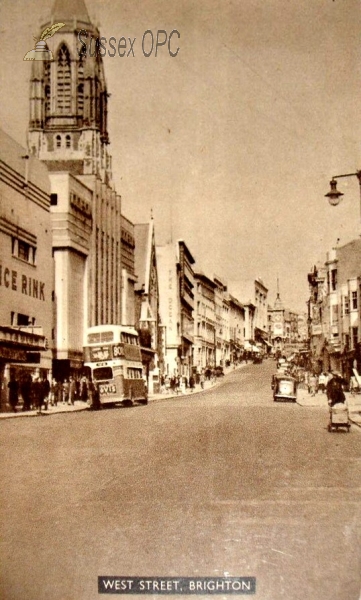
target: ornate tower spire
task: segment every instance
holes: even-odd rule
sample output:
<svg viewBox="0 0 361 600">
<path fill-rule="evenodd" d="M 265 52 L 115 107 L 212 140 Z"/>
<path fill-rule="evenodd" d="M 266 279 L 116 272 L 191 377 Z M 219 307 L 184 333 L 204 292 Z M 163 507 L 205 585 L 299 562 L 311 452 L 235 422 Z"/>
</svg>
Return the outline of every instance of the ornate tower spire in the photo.
<svg viewBox="0 0 361 600">
<path fill-rule="evenodd" d="M 61 22 L 65 25 L 51 37 L 50 45 L 55 61 L 34 61 L 31 68 L 30 96 L 29 151 L 46 162 L 50 170 L 67 170 L 77 175 L 90 174 L 99 176 L 104 182 L 109 183 L 111 179 L 111 159 L 106 148 L 109 143 L 107 127 L 107 106 L 108 96 L 102 59 L 94 41 L 100 37 L 97 27 L 91 23 L 85 4 L 83 0 L 55 0 L 51 15 L 51 21 L 43 25 L 42 29 L 56 22 Z M 90 53 L 90 41 L 92 41 L 92 50 Z"/>
<path fill-rule="evenodd" d="M 274 310 L 283 310 L 283 305 L 282 301 L 280 297 L 279 286 L 279 279 L 277 275 L 277 294 L 276 299 L 274 305 Z"/>
<path fill-rule="evenodd" d="M 64 18 L 69 17 L 83 23 L 91 24 L 86 6 L 83 0 L 55 0 L 52 10 L 51 15 L 53 22 L 62 21 Z"/>
</svg>

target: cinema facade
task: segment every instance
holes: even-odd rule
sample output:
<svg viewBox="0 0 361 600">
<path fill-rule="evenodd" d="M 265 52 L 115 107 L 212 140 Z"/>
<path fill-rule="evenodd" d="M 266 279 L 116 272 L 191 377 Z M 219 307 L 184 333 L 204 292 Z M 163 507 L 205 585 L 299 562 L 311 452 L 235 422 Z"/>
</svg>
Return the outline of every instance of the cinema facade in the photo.
<svg viewBox="0 0 361 600">
<path fill-rule="evenodd" d="M 50 376 L 52 367 L 53 301 L 54 277 L 52 251 L 52 237 L 50 207 L 50 184 L 46 166 L 36 159 L 28 157 L 25 149 L 6 134 L 0 130 L 0 337 L 0 358 L 1 410 L 6 410 L 7 392 L 7 384 L 11 376 L 20 381 L 25 373 L 40 376 Z"/>
</svg>

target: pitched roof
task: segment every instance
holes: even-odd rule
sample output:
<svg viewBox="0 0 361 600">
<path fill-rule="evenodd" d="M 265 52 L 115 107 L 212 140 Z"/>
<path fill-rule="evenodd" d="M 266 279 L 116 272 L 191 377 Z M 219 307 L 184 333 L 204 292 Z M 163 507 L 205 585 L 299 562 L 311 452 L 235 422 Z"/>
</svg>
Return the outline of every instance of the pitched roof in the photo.
<svg viewBox="0 0 361 600">
<path fill-rule="evenodd" d="M 84 0 L 55 0 L 51 14 L 53 19 L 55 22 L 70 19 L 76 19 L 84 22 L 91 23 L 86 6 Z"/>
</svg>

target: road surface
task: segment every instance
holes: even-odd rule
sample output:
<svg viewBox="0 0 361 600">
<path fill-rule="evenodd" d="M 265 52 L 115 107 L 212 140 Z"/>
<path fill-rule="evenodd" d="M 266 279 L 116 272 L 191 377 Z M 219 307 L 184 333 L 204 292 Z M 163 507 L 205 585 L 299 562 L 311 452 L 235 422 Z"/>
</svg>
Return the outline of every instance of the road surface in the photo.
<svg viewBox="0 0 361 600">
<path fill-rule="evenodd" d="M 276 364 L 269 360 L 260 365 L 247 365 L 225 377 L 220 386 L 198 395 L 158 401 L 143 407 L 107 409 L 100 411 L 0 421 L 2 447 L 1 468 L 1 599 L 6 600 L 98 600 L 97 575 L 150 576 L 256 576 L 256 600 L 359 600 L 361 579 L 361 430 L 353 426 L 350 432 L 327 433 L 327 410 L 273 402 L 269 383 Z"/>
</svg>

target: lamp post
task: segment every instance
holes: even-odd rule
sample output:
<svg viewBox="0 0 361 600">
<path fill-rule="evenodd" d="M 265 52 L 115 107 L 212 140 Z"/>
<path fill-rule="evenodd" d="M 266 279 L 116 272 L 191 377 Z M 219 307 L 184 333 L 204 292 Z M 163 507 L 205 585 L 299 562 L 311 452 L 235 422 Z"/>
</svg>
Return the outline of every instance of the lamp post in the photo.
<svg viewBox="0 0 361 600">
<path fill-rule="evenodd" d="M 330 205 L 337 206 L 341 201 L 344 194 L 337 189 L 337 179 L 347 177 L 351 177 L 355 176 L 358 178 L 360 189 L 360 219 L 361 217 L 361 170 L 359 170 L 354 173 L 344 174 L 333 176 L 330 182 L 330 186 L 331 188 L 329 192 L 324 196 L 328 198 Z"/>
</svg>

